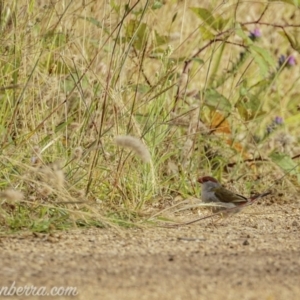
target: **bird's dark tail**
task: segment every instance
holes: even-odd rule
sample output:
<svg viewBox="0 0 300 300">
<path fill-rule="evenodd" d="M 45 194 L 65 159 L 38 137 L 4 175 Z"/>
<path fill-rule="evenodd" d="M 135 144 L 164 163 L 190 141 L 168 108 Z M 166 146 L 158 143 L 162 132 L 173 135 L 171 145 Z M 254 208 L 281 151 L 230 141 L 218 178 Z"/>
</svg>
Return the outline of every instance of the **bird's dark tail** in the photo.
<svg viewBox="0 0 300 300">
<path fill-rule="evenodd" d="M 250 198 L 251 203 L 252 202 L 257 201 L 257 200 L 266 196 L 272 193 L 269 191 L 261 194 L 259 194 L 254 196 Z"/>
</svg>

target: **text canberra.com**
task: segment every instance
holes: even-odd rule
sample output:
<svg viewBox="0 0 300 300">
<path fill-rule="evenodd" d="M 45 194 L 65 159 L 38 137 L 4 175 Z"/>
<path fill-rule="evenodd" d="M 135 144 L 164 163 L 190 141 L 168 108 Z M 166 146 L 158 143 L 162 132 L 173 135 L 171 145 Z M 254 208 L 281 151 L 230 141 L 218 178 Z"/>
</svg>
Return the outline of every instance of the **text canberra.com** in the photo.
<svg viewBox="0 0 300 300">
<path fill-rule="evenodd" d="M 15 280 L 11 285 L 12 286 L 0 286 L 0 296 L 77 296 L 78 292 L 76 287 L 62 287 L 55 286 L 48 290 L 45 286 L 38 287 L 31 285 L 32 286 L 27 285 L 23 286 L 16 286 Z"/>
</svg>

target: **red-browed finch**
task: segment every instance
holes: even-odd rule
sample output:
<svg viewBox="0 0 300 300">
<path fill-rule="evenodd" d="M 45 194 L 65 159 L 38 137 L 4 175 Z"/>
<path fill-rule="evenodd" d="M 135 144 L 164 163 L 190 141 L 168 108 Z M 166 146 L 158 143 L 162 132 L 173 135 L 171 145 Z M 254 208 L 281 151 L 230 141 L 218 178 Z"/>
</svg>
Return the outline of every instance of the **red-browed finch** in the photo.
<svg viewBox="0 0 300 300">
<path fill-rule="evenodd" d="M 268 192 L 254 196 L 250 198 L 247 198 L 238 194 L 236 194 L 224 188 L 215 178 L 209 176 L 199 177 L 198 182 L 202 184 L 202 201 L 206 203 L 211 203 L 217 205 L 213 207 L 213 211 L 217 212 L 218 211 L 228 209 L 232 212 L 239 212 L 244 205 L 252 203 L 256 199 L 261 198 L 271 193 Z M 231 209 L 235 207 L 236 209 Z"/>
</svg>

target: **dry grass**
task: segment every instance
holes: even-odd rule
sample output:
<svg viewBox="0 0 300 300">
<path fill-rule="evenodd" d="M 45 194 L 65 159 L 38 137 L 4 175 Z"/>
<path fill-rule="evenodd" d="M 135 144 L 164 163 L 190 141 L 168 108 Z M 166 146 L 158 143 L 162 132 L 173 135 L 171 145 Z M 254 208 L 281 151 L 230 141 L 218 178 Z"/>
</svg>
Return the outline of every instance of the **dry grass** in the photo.
<svg viewBox="0 0 300 300">
<path fill-rule="evenodd" d="M 277 189 L 295 191 L 298 187 L 296 162 L 290 158 L 299 154 L 297 130 L 299 122 L 297 85 L 299 78 L 299 65 L 278 67 L 277 60 L 280 54 L 297 56 L 292 47 L 299 31 L 296 25 L 299 13 L 293 6 L 278 2 L 268 4 L 253 2 L 214 1 L 212 7 L 207 0 L 205 7 L 216 17 L 228 18 L 227 25 L 214 31 L 208 17 L 202 20 L 189 8 L 199 6 L 198 1 L 169 1 L 152 3 L 141 1 L 125 5 L 123 1 L 15 1 L 1 3 L 1 94 L 2 102 L 0 114 L 2 199 L 1 223 L 6 230 L 28 228 L 38 231 L 93 224 L 99 226 L 115 223 L 130 226 L 149 212 L 148 208 L 178 194 L 184 197 L 198 194 L 199 188 L 192 180 L 200 174 L 213 174 L 228 181 L 237 180 L 236 188 L 244 194 L 269 188 L 275 181 L 285 174 L 290 173 L 277 184 Z M 263 36 L 252 43 L 247 35 L 258 26 Z M 115 136 L 118 145 L 127 146 L 141 157 L 142 161 L 115 145 Z M 12 190 L 19 194 L 13 206 L 6 204 Z M 284 121 L 283 125 L 273 123 L 276 116 L 281 116 Z M 266 135 L 266 127 L 272 125 L 272 133 Z M 234 22 L 246 23 L 240 30 Z M 284 30 L 274 24 L 286 26 Z M 273 154 L 280 151 L 280 157 Z"/>
</svg>

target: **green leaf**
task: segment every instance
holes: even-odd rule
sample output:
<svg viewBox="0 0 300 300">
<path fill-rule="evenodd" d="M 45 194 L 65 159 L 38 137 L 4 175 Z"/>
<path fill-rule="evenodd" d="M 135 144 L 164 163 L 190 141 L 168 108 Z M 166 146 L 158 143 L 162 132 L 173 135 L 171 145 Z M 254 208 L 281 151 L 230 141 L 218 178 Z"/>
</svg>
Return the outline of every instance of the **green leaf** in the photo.
<svg viewBox="0 0 300 300">
<path fill-rule="evenodd" d="M 244 120 L 248 121 L 257 118 L 257 117 L 265 115 L 265 111 L 262 110 L 262 102 L 260 98 L 256 95 L 251 94 L 246 86 L 242 86 L 240 89 L 240 96 L 241 96 L 237 103 L 235 105 L 236 109 L 237 108 L 240 115 Z"/>
<path fill-rule="evenodd" d="M 138 26 L 138 22 L 132 19 L 133 20 L 130 20 L 126 27 L 126 37 L 129 39 L 131 39 L 135 33 L 136 29 Z"/>
<path fill-rule="evenodd" d="M 212 108 L 217 109 L 224 112 L 231 112 L 232 108 L 231 104 L 228 99 L 214 89 L 207 89 L 205 92 L 205 105 L 206 105 Z"/>
<path fill-rule="evenodd" d="M 216 18 L 216 26 L 218 30 L 223 30 L 229 22 L 230 20 L 230 18 L 226 19 L 223 18 L 219 16 L 219 17 Z"/>
<path fill-rule="evenodd" d="M 140 93 L 143 94 L 147 93 L 150 89 L 148 85 L 144 84 L 135 84 L 137 85 L 133 85 L 132 88 L 131 86 L 132 90 L 136 90 Z"/>
<path fill-rule="evenodd" d="M 241 101 L 240 101 L 235 105 L 238 110 L 239 113 L 242 118 L 247 121 L 252 120 L 258 117 L 262 116 L 266 114 L 266 112 L 262 110 L 256 110 L 252 108 L 259 105 L 257 105 L 258 101 L 254 102 L 250 101 L 248 105 L 244 103 Z M 251 108 L 248 108 L 249 107 Z"/>
<path fill-rule="evenodd" d="M 287 174 L 297 175 L 297 168 L 298 164 L 295 164 L 297 163 L 293 161 L 291 157 L 283 153 L 273 151 L 269 156 L 271 160 Z"/>
<path fill-rule="evenodd" d="M 169 40 L 169 36 L 165 36 L 161 35 L 155 30 L 155 44 L 156 46 L 160 46 L 169 42 L 170 38 Z"/>
<path fill-rule="evenodd" d="M 171 23 L 174 23 L 177 17 L 177 12 L 173 15 Z"/>
<path fill-rule="evenodd" d="M 215 82 L 217 78 L 217 74 L 218 74 L 220 69 L 222 69 L 222 63 L 224 58 L 223 55 L 225 47 L 225 43 L 222 43 L 222 44 L 219 49 L 215 52 L 215 56 L 214 63 L 209 76 L 208 86 L 212 86 L 213 84 L 213 82 Z M 223 76 L 225 75 L 223 74 L 222 74 Z"/>
<path fill-rule="evenodd" d="M 236 35 L 240 37 L 243 41 L 246 46 L 249 45 L 253 44 L 253 42 L 245 32 L 239 23 L 238 22 L 235 26 L 235 31 Z"/>
<path fill-rule="evenodd" d="M 149 28 L 146 23 L 141 23 L 137 21 L 131 19 L 126 27 L 126 37 L 129 41 L 132 38 L 134 38 L 134 40 L 133 44 L 136 49 L 139 50 L 143 49 L 143 47 L 146 41 L 149 36 Z"/>
<path fill-rule="evenodd" d="M 204 26 L 200 26 L 199 28 L 201 35 L 202 39 L 205 40 L 210 40 L 214 39 L 215 35 L 205 27 Z"/>
<path fill-rule="evenodd" d="M 161 48 L 156 48 L 151 52 L 150 57 L 153 58 L 161 58 L 164 54 L 165 53 L 165 49 Z M 184 57 L 183 61 L 187 58 L 185 57 Z"/>
<path fill-rule="evenodd" d="M 200 64 L 204 64 L 204 60 L 197 57 L 192 58 L 191 60 Z"/>
<path fill-rule="evenodd" d="M 196 7 L 192 7 L 190 8 L 202 21 L 213 29 L 219 31 L 223 29 L 226 26 L 230 19 L 223 19 L 223 18 L 219 16 L 216 19 L 209 10 L 204 8 Z"/>
<path fill-rule="evenodd" d="M 120 13 L 121 6 L 116 4 L 114 0 L 113 0 L 109 2 L 111 3 L 110 4 L 114 11 L 118 14 Z"/>
<path fill-rule="evenodd" d="M 262 56 L 265 61 L 271 66 L 272 66 L 272 67 L 276 65 L 276 63 L 274 59 L 272 57 L 271 53 L 267 50 L 260 47 L 254 46 L 256 45 L 252 45 L 251 44 L 250 49 L 253 51 L 257 53 Z"/>
<path fill-rule="evenodd" d="M 151 9 L 155 10 L 161 8 L 163 6 L 163 2 L 161 1 L 154 1 L 153 5 L 152 5 Z"/>
<path fill-rule="evenodd" d="M 297 115 L 290 116 L 290 117 L 286 119 L 284 123 L 288 125 L 290 124 L 294 125 L 299 124 L 300 120 L 300 114 L 295 114 Z"/>
<path fill-rule="evenodd" d="M 276 63 L 272 57 L 271 53 L 265 49 L 256 46 L 252 44 L 252 45 L 249 46 L 249 49 L 252 54 L 255 61 L 258 65 L 260 68 L 260 69 L 262 76 L 266 76 L 268 73 L 270 68 L 274 68 L 276 64 Z"/>
<path fill-rule="evenodd" d="M 202 20 L 208 25 L 211 26 L 214 24 L 215 20 L 215 19 L 209 10 L 205 9 L 206 8 L 194 7 L 189 8 Z"/>
</svg>

